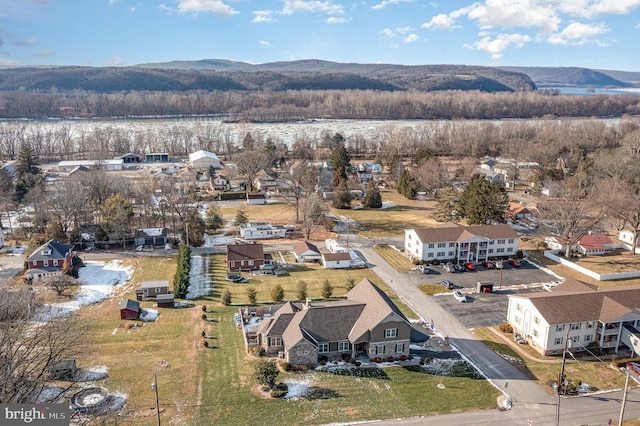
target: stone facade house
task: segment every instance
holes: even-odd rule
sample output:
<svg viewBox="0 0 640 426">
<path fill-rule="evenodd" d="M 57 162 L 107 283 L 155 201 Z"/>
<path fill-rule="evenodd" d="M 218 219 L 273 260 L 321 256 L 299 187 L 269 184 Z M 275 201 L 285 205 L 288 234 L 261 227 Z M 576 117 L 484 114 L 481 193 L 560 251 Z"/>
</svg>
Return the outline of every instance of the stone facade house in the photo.
<svg viewBox="0 0 640 426">
<path fill-rule="evenodd" d="M 294 365 L 316 365 L 324 356 L 329 361 L 342 359 L 343 355 L 353 358 L 363 356 L 369 359 L 387 360 L 392 357 L 396 359 L 409 355 L 409 349 L 411 326 L 408 320 L 383 291 L 368 280 L 364 279 L 346 294 L 346 300 L 327 302 L 307 302 L 303 304 L 287 302 L 271 316 L 263 318 L 257 328 L 257 344 L 265 349 L 268 356 L 279 356 Z"/>
</svg>

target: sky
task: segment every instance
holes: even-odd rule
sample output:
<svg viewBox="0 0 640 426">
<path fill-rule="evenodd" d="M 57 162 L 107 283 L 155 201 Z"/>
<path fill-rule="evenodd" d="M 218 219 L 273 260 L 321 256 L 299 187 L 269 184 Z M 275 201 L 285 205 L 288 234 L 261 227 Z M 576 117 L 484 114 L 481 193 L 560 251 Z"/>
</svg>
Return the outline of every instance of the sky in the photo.
<svg viewBox="0 0 640 426">
<path fill-rule="evenodd" d="M 0 66 L 61 65 L 104 66 L 128 66 L 145 63 L 179 60 L 224 59 L 253 63 L 315 59 L 340 62 L 405 64 L 450 64 L 493 66 L 568 66 L 640 72 L 640 57 L 637 44 L 640 39 L 640 0 L 421 0 L 0 0 Z"/>
</svg>

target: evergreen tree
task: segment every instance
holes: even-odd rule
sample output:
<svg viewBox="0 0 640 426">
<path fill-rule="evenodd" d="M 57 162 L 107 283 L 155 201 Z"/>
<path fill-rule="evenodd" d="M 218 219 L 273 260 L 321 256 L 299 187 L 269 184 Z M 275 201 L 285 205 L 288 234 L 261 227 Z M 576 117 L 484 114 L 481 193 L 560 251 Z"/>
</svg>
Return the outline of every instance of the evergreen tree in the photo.
<svg viewBox="0 0 640 426">
<path fill-rule="evenodd" d="M 30 144 L 26 142 L 21 144 L 15 168 L 15 175 L 16 181 L 15 196 L 17 201 L 21 201 L 30 190 L 43 182 L 42 172 L 37 162 L 35 154 Z"/>
<path fill-rule="evenodd" d="M 246 290 L 247 299 L 250 304 L 255 304 L 257 300 L 257 290 L 253 287 L 247 287 Z"/>
<path fill-rule="evenodd" d="M 334 197 L 332 201 L 332 207 L 339 209 L 351 209 L 351 203 L 352 197 L 348 187 L 346 181 L 342 181 L 338 186 L 335 193 Z"/>
<path fill-rule="evenodd" d="M 307 291 L 307 284 L 305 281 L 301 280 L 297 282 L 296 287 L 297 292 L 296 295 L 298 300 L 302 300 L 302 301 L 306 300 L 308 294 Z"/>
<path fill-rule="evenodd" d="M 398 186 L 397 191 L 407 199 L 414 199 L 417 193 L 415 180 L 411 175 L 410 171 L 405 169 L 402 173 Z"/>
<path fill-rule="evenodd" d="M 183 243 L 178 249 L 177 262 L 177 266 L 173 281 L 174 287 L 174 291 L 176 298 L 185 299 L 187 295 L 189 285 L 191 256 L 191 248 Z"/>
<path fill-rule="evenodd" d="M 284 299 L 284 291 L 283 287 L 279 284 L 277 284 L 271 289 L 270 294 L 272 301 L 278 302 L 282 302 Z"/>
<path fill-rule="evenodd" d="M 330 145 L 330 149 L 333 150 L 340 147 L 344 147 L 345 142 L 345 138 L 339 133 L 336 132 L 332 138 L 331 137 Z"/>
<path fill-rule="evenodd" d="M 271 387 L 275 386 L 275 381 L 279 373 L 278 367 L 275 361 L 263 359 L 259 360 L 255 367 L 254 378 L 259 385 L 263 385 Z"/>
<path fill-rule="evenodd" d="M 323 282 L 322 290 L 321 288 L 321 294 L 324 299 L 327 299 L 331 297 L 333 293 L 333 288 L 330 283 L 328 279 Z"/>
<path fill-rule="evenodd" d="M 214 231 L 214 232 L 223 227 L 224 223 L 223 217 L 220 210 L 218 206 L 211 206 L 207 209 L 206 216 L 206 229 Z"/>
<path fill-rule="evenodd" d="M 457 213 L 458 191 L 452 187 L 446 187 L 439 192 L 437 197 L 436 208 L 432 216 L 436 220 L 439 222 L 458 222 L 460 219 Z"/>
<path fill-rule="evenodd" d="M 434 154 L 430 149 L 426 148 L 419 148 L 413 153 L 412 158 L 412 164 L 415 165 L 419 165 L 421 162 L 426 161 L 434 157 Z"/>
<path fill-rule="evenodd" d="M 235 217 L 234 224 L 239 227 L 241 225 L 249 222 L 248 216 L 243 208 L 237 210 Z"/>
<path fill-rule="evenodd" d="M 469 181 L 460 195 L 458 206 L 459 212 L 462 217 L 466 218 L 469 224 L 487 224 L 493 221 L 504 222 L 505 218 L 506 210 L 509 201 L 509 197 L 504 187 L 500 185 L 490 183 L 483 175 L 478 174 L 474 174 Z"/>
<path fill-rule="evenodd" d="M 351 170 L 350 155 L 346 148 L 342 145 L 336 148 L 332 151 L 331 166 L 336 173 L 341 169 L 341 178 L 345 180 L 347 179 L 348 173 Z"/>
<path fill-rule="evenodd" d="M 194 210 L 190 210 L 185 221 L 186 225 L 183 230 L 182 235 L 183 241 L 188 241 L 190 247 L 199 247 L 203 245 L 204 241 L 205 223 L 198 211 Z M 187 229 L 189 234 L 187 239 Z"/>
<path fill-rule="evenodd" d="M 382 198 L 377 184 L 373 180 L 368 183 L 363 201 L 363 206 L 367 208 L 382 208 Z"/>
<path fill-rule="evenodd" d="M 232 296 L 231 292 L 227 289 L 222 293 L 221 298 L 221 304 L 225 306 L 227 306 L 231 305 L 232 301 Z"/>
</svg>

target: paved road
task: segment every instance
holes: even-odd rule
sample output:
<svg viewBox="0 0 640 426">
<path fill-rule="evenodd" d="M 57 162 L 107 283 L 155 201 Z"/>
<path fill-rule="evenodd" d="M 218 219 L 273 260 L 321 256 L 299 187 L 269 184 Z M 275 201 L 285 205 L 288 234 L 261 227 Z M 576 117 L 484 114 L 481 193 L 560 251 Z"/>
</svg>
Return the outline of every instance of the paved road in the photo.
<svg viewBox="0 0 640 426">
<path fill-rule="evenodd" d="M 423 293 L 406 279 L 406 275 L 398 272 L 386 263 L 373 248 L 363 246 L 358 251 L 367 259 L 372 270 L 396 292 L 400 298 L 425 320 L 435 322 L 436 329 L 444 335 L 449 336 L 451 342 L 474 364 L 484 373 L 488 380 L 507 394 L 513 400 L 513 409 L 509 411 L 489 410 L 414 419 L 403 420 L 401 424 L 414 425 L 461 425 L 465 424 L 482 425 L 526 425 L 530 417 L 535 425 L 555 425 L 557 398 L 546 393 L 539 386 L 478 340 L 468 329 L 430 297 Z M 617 421 L 621 404 L 621 392 L 611 392 L 602 394 L 575 398 L 563 398 L 561 402 L 561 425 L 606 425 L 609 419 Z M 640 414 L 640 389 L 632 389 L 627 400 L 627 418 L 638 418 Z M 510 384 L 505 388 L 506 379 Z"/>
</svg>

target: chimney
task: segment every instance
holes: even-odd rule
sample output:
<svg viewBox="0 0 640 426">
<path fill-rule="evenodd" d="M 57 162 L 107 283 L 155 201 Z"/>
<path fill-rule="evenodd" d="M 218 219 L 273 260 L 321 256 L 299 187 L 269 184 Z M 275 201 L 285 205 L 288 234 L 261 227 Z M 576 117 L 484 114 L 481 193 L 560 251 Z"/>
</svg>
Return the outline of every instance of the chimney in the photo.
<svg viewBox="0 0 640 426">
<path fill-rule="evenodd" d="M 306 298 L 305 305 L 304 304 L 304 309 L 308 309 L 310 308 L 312 303 L 312 299 L 310 298 Z"/>
</svg>

